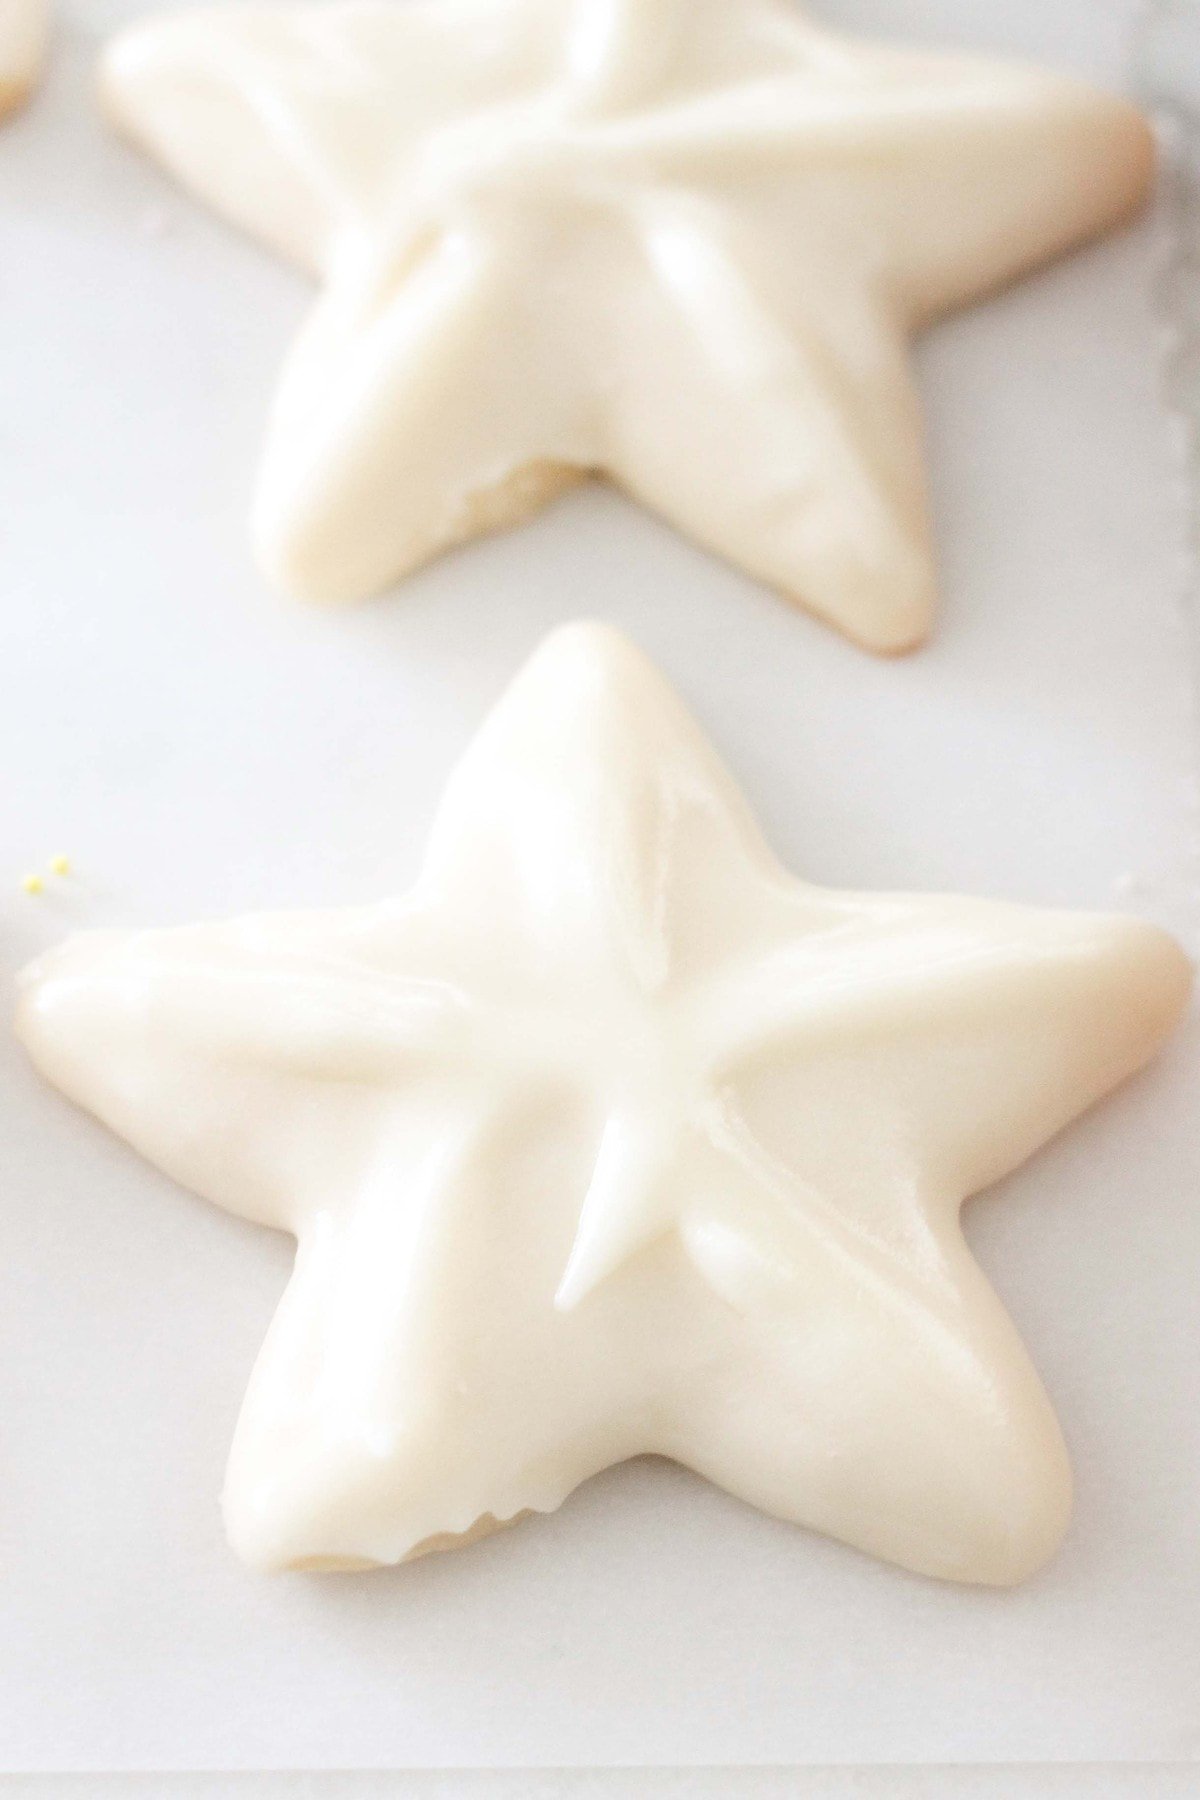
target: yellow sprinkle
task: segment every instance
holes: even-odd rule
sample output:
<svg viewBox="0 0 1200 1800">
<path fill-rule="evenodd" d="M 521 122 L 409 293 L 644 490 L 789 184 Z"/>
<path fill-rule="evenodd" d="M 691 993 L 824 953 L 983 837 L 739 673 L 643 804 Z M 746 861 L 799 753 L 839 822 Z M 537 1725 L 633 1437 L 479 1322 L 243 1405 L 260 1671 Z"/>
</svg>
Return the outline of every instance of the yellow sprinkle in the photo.
<svg viewBox="0 0 1200 1800">
<path fill-rule="evenodd" d="M 48 865 L 49 871 L 56 876 L 64 877 L 70 874 L 71 870 L 70 858 L 63 854 L 57 854 L 50 859 Z"/>
<path fill-rule="evenodd" d="M 40 894 L 44 888 L 44 881 L 39 874 L 31 872 L 23 876 L 21 885 L 26 893 L 30 895 Z"/>
</svg>

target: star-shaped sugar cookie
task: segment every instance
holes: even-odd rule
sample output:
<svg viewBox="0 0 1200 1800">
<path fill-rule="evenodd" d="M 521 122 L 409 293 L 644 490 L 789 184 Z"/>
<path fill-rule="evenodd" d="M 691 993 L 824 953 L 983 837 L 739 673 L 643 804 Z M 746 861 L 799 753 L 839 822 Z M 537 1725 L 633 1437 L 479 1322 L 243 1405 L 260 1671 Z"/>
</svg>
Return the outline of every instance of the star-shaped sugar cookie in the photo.
<svg viewBox="0 0 1200 1800">
<path fill-rule="evenodd" d="M 324 293 L 288 359 L 263 458 L 254 529 L 264 569 L 287 590 L 318 597 L 358 597 L 383 587 L 447 546 L 523 517 L 585 472 L 602 472 L 665 519 L 877 651 L 919 643 L 929 628 L 934 589 L 918 417 L 906 352 L 911 332 L 1121 219 L 1144 196 L 1154 161 L 1149 130 L 1134 109 L 1066 78 L 962 57 L 911 54 L 839 40 L 807 22 L 790 0 L 359 0 L 336 6 L 199 9 L 134 26 L 104 61 L 103 96 L 113 119 L 219 210 L 319 277 Z"/>
<path fill-rule="evenodd" d="M 1050 1555 L 1069 1513 L 1069 1467 L 1054 1416 L 1013 1328 L 966 1248 L 957 1217 L 964 1196 L 998 1179 L 1151 1055 L 1185 1004 L 1190 971 L 1174 942 L 1146 923 L 958 899 L 836 894 L 801 884 L 775 862 L 731 780 L 671 692 L 631 644 L 600 626 L 569 626 L 550 638 L 500 703 L 449 784 L 418 886 L 408 898 L 344 913 L 298 913 L 153 933 L 81 935 L 33 966 L 24 988 L 18 1030 L 41 1071 L 179 1181 L 234 1213 L 296 1234 L 296 1267 L 253 1374 L 228 1465 L 224 1510 L 235 1549 L 257 1567 L 388 1564 L 557 1505 L 605 1466 L 651 1451 L 677 1459 L 757 1506 L 914 1569 L 967 1582 L 1013 1583 Z"/>
</svg>

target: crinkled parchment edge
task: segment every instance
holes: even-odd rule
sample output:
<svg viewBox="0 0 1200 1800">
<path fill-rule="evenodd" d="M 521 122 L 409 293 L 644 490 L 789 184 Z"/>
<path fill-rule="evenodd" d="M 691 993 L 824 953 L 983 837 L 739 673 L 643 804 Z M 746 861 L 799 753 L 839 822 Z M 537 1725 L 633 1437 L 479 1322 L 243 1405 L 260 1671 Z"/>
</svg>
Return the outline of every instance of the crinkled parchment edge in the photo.
<svg viewBox="0 0 1200 1800">
<path fill-rule="evenodd" d="M 1178 486 L 1176 516 L 1179 520 L 1177 597 L 1182 673 L 1186 685 L 1190 756 L 1184 798 L 1188 835 L 1178 876 L 1184 891 L 1178 898 L 1194 929 L 1200 921 L 1200 0 L 1144 0 L 1131 45 L 1132 76 L 1140 97 L 1157 118 L 1165 148 L 1163 226 L 1155 305 L 1161 332 L 1161 381 L 1164 403 L 1171 425 Z"/>
</svg>

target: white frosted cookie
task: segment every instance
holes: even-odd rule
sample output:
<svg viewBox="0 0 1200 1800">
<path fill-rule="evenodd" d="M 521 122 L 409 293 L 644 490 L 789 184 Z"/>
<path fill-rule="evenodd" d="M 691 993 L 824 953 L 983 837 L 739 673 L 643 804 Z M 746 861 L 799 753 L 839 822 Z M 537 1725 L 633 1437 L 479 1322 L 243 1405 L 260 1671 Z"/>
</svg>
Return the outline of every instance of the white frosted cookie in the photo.
<svg viewBox="0 0 1200 1800">
<path fill-rule="evenodd" d="M 18 107 L 25 101 L 38 78 L 45 55 L 48 23 L 48 0 L 0 0 L 0 117 Z"/>
<path fill-rule="evenodd" d="M 678 527 L 877 651 L 908 649 L 928 632 L 934 588 L 918 417 L 906 349 L 912 331 L 1124 217 L 1144 196 L 1154 161 L 1148 127 L 1131 107 L 1072 80 L 1002 64 L 844 42 L 806 22 L 789 0 L 415 0 L 410 4 L 200 9 L 134 25 L 107 52 L 101 86 L 111 117 L 216 208 L 319 277 L 324 293 L 287 362 L 265 449 L 254 523 L 261 562 L 276 583 L 302 596 L 350 599 L 383 587 L 448 545 L 524 517 L 583 472 L 601 472 Z"/>
<path fill-rule="evenodd" d="M 997 1585 L 1021 1580 L 1055 1549 L 1070 1509 L 1069 1464 L 1051 1407 L 1009 1320 L 968 1251 L 958 1223 L 963 1197 L 997 1180 L 1151 1056 L 1185 1005 L 1190 971 L 1178 946 L 1148 923 L 956 898 L 832 893 L 801 883 L 777 864 L 730 777 L 673 694 L 632 645 L 600 626 L 571 626 L 548 639 L 484 726 L 448 786 L 418 886 L 408 897 L 354 911 L 277 915 L 176 930 L 78 935 L 26 973 L 18 1030 L 39 1069 L 177 1180 L 235 1214 L 296 1234 L 296 1267 L 255 1368 L 232 1448 L 223 1504 L 233 1546 L 254 1567 L 335 1568 L 394 1563 L 556 1507 L 594 1472 L 645 1451 L 673 1457 L 756 1506 L 928 1575 Z"/>
</svg>

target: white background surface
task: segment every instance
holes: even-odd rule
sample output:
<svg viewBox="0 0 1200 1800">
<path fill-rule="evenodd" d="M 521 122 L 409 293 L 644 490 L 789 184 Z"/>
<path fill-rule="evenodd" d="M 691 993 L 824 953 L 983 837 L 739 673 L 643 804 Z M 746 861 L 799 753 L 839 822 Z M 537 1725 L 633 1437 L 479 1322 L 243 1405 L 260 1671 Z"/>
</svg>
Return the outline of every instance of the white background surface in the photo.
<svg viewBox="0 0 1200 1800">
<path fill-rule="evenodd" d="M 599 489 L 574 496 L 531 527 L 447 559 L 382 602 L 339 614 L 303 610 L 267 596 L 248 563 L 245 514 L 260 425 L 282 348 L 307 299 L 299 280 L 191 206 L 97 124 L 86 83 L 96 35 L 134 7 L 94 0 L 67 13 L 47 92 L 0 136 L 0 973 L 77 924 L 158 923 L 278 906 L 365 901 L 407 882 L 444 775 L 486 705 L 550 626 L 586 613 L 629 629 L 695 705 L 797 870 L 828 884 L 943 888 L 1147 912 L 1194 940 L 1194 760 L 1175 448 L 1159 399 L 1151 280 L 1164 255 L 1161 226 L 1145 225 L 937 331 L 921 351 L 946 594 L 937 642 L 905 663 L 875 662 Z M 969 1232 L 1055 1396 L 1077 1466 L 1078 1516 L 1066 1548 L 1044 1576 L 1012 1595 L 942 1589 L 771 1522 L 663 1463 L 611 1471 L 551 1519 L 391 1575 L 252 1579 L 224 1547 L 215 1498 L 242 1387 L 288 1267 L 289 1247 L 185 1196 L 35 1082 L 7 1042 L 0 1052 L 0 1767 L 105 1769 L 424 1765 L 1178 1759 L 1200 1755 L 1196 1311 L 1200 1160 L 1193 1038 L 971 1211 Z M 1020 52 L 1120 80 L 1135 7 L 1115 0 L 824 0 L 822 15 L 845 26 Z M 19 874 L 64 848 L 79 878 L 36 902 L 19 892 Z"/>
<path fill-rule="evenodd" d="M 209 1775 L 148 1774 L 0 1776 L 2 1800 L 1196 1800 L 1196 1765 L 1044 1765 L 822 1768 L 804 1770 L 773 1768 L 441 1771 L 217 1774 Z"/>
</svg>

